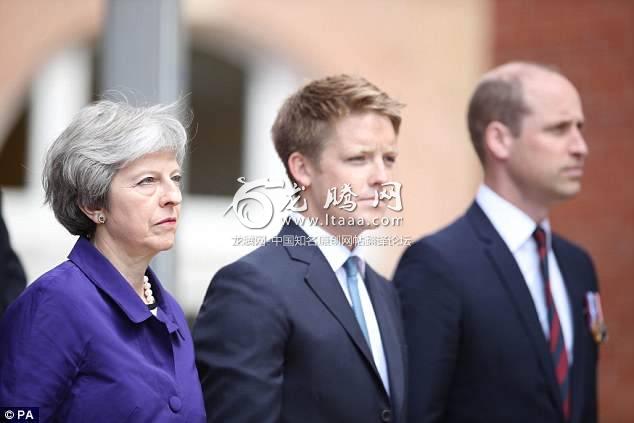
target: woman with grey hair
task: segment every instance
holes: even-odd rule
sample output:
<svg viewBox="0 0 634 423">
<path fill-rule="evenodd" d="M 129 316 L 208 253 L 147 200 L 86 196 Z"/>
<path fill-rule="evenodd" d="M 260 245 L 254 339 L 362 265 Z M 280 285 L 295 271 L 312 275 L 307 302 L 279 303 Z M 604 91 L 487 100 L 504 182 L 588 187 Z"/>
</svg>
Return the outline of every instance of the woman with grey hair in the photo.
<svg viewBox="0 0 634 423">
<path fill-rule="evenodd" d="M 100 101 L 83 109 L 49 149 L 43 176 L 46 198 L 59 222 L 72 234 L 80 236 L 66 261 L 38 278 L 7 310 L 0 325 L 0 404 L 4 407 L 38 407 L 41 421 L 81 421 L 204 422 L 205 414 L 201 390 L 195 366 L 192 339 L 182 310 L 149 267 L 150 261 L 158 252 L 172 248 L 179 217 L 181 198 L 181 165 L 187 142 L 186 130 L 176 117 L 177 105 L 140 107 L 109 101 Z"/>
</svg>

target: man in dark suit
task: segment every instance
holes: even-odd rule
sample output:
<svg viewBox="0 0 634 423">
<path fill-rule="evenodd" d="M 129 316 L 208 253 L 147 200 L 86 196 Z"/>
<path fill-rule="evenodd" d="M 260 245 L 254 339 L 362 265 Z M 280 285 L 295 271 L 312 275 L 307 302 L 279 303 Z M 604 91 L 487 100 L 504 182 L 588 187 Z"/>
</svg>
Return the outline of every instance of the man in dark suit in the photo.
<svg viewBox="0 0 634 423">
<path fill-rule="evenodd" d="M 484 168 L 484 181 L 467 213 L 442 230 L 417 242 L 406 251 L 397 268 L 395 281 L 402 303 L 410 373 L 408 403 L 409 421 L 414 423 L 451 422 L 498 423 L 593 423 L 597 421 L 596 366 L 597 344 L 604 336 L 597 292 L 597 282 L 591 258 L 582 249 L 551 232 L 547 214 L 552 206 L 575 195 L 580 189 L 582 172 L 588 149 L 581 132 L 584 120 L 580 99 L 575 87 L 557 71 L 537 64 L 511 63 L 492 70 L 481 79 L 470 101 L 468 121 L 472 141 Z M 585 315 L 588 305 L 593 312 Z"/>
<path fill-rule="evenodd" d="M 312 81 L 287 99 L 278 115 L 272 131 L 275 146 L 291 180 L 305 188 L 298 206 L 306 199 L 306 211 L 292 215 L 293 222 L 283 227 L 278 238 L 219 271 L 212 280 L 193 330 L 199 375 L 202 383 L 209 422 L 226 423 L 243 422 L 264 423 L 290 422 L 305 423 L 404 422 L 405 355 L 398 297 L 393 287 L 364 261 L 359 249 L 357 236 L 364 230 L 378 225 L 386 207 L 386 201 L 374 201 L 389 180 L 395 159 L 401 105 L 363 78 L 340 75 Z M 351 198 L 328 197 L 345 184 L 349 184 Z M 334 200 L 336 207 L 324 208 Z"/>
<path fill-rule="evenodd" d="M 9 235 L 2 216 L 2 194 L 0 191 L 0 318 L 8 306 L 21 292 L 25 288 L 26 282 L 26 278 L 22 267 L 18 258 L 10 245 Z"/>
</svg>

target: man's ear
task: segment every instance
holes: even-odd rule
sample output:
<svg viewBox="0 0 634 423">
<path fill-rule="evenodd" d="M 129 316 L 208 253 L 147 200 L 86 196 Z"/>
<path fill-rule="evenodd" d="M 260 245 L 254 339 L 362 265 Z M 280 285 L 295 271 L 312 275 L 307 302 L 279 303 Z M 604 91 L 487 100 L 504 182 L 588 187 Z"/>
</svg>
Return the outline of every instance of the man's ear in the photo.
<svg viewBox="0 0 634 423">
<path fill-rule="evenodd" d="M 308 188 L 311 185 L 312 179 L 316 171 L 315 167 L 309 158 L 299 152 L 295 151 L 289 157 L 287 162 L 288 164 L 289 171 L 299 186 Z"/>
<path fill-rule="evenodd" d="M 106 220 L 106 216 L 104 212 L 104 209 L 100 208 L 95 209 L 83 206 L 80 206 L 81 211 L 91 220 L 96 224 L 103 224 Z"/>
<path fill-rule="evenodd" d="M 508 127 L 502 123 L 497 121 L 492 121 L 487 127 L 484 134 L 484 144 L 487 156 L 496 161 L 505 161 L 510 155 L 514 142 L 515 138 Z"/>
</svg>

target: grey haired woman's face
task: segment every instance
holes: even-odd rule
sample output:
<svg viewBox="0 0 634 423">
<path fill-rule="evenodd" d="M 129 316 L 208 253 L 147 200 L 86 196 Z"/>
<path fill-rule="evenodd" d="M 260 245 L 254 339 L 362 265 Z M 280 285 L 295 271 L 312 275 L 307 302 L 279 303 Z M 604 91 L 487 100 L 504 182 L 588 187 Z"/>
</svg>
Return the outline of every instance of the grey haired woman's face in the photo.
<svg viewBox="0 0 634 423">
<path fill-rule="evenodd" d="M 105 223 L 98 223 L 95 235 L 95 242 L 108 241 L 127 252 L 131 257 L 140 256 L 146 257 L 171 248 L 174 242 L 178 223 L 182 198 L 180 189 L 181 171 L 173 152 L 163 151 L 146 155 L 132 162 L 117 172 L 112 181 L 109 194 L 108 208 L 100 211 L 105 217 Z"/>
</svg>

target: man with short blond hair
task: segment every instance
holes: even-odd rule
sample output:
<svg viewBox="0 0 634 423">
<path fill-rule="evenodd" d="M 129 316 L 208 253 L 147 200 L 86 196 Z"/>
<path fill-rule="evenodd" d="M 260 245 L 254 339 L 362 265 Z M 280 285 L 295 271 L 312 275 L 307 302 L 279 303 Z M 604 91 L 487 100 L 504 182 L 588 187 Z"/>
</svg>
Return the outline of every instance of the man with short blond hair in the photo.
<svg viewBox="0 0 634 423">
<path fill-rule="evenodd" d="M 390 179 L 396 157 L 401 105 L 364 78 L 345 75 L 337 75 L 310 82 L 287 99 L 279 113 L 272 130 L 275 146 L 291 180 L 305 189 L 300 193 L 307 206 L 305 212 L 293 214 L 291 223 L 282 228 L 277 238 L 314 242 L 269 243 L 219 271 L 213 278 L 193 330 L 199 375 L 202 383 L 209 422 L 226 423 L 256 422 L 261 423 L 296 422 L 309 423 L 404 422 L 405 376 L 406 372 L 398 297 L 390 284 L 366 263 L 357 243 L 357 235 L 373 227 L 386 210 L 386 201 L 375 202 L 376 195 Z M 355 207 L 350 210 L 324 208 L 330 190 L 347 184 L 355 196 Z M 353 216 L 354 224 L 331 226 L 328 213 L 344 220 Z"/>
</svg>

